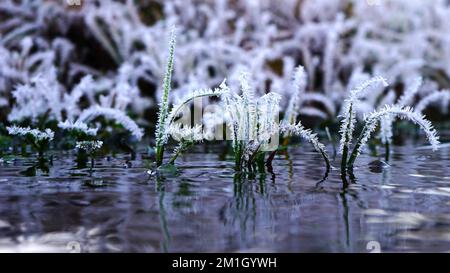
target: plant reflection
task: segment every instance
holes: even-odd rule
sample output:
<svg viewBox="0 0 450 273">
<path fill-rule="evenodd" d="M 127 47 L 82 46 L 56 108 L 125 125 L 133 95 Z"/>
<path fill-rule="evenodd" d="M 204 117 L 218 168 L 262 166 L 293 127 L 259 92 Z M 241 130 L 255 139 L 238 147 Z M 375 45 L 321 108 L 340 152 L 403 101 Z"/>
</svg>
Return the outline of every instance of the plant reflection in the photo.
<svg viewBox="0 0 450 273">
<path fill-rule="evenodd" d="M 53 163 L 53 159 L 52 158 L 48 159 L 43 157 L 38 157 L 37 161 L 32 164 L 33 165 L 20 172 L 20 174 L 31 177 L 36 176 L 39 172 L 39 175 L 48 175 L 49 173 L 50 167 Z"/>
<path fill-rule="evenodd" d="M 163 235 L 162 247 L 163 251 L 167 253 L 169 251 L 171 239 L 167 221 L 167 214 L 166 212 L 164 198 L 165 200 L 165 179 L 163 176 L 157 175 L 156 178 L 156 190 L 158 194 L 158 203 L 159 217 L 161 228 Z"/>
</svg>

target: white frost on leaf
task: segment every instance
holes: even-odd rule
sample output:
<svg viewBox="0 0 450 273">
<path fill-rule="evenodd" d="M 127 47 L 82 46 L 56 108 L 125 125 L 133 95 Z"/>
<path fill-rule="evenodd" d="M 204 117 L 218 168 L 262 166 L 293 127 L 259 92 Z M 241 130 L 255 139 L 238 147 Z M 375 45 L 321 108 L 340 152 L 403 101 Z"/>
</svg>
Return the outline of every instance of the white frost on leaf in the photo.
<svg viewBox="0 0 450 273">
<path fill-rule="evenodd" d="M 58 127 L 65 130 L 73 130 L 82 132 L 86 134 L 86 135 L 95 136 L 97 135 L 98 128 L 89 128 L 87 124 L 83 122 L 79 121 L 73 122 L 66 120 L 66 121 L 58 123 Z"/>
<path fill-rule="evenodd" d="M 99 149 L 103 146 L 103 142 L 101 141 L 96 140 L 94 141 L 77 141 L 76 144 L 76 148 L 79 149 L 84 150 L 88 153 L 91 153 Z"/>
<path fill-rule="evenodd" d="M 24 136 L 31 135 L 36 141 L 40 141 L 45 140 L 52 141 L 54 137 L 54 132 L 50 129 L 48 129 L 48 128 L 43 131 L 36 129 L 32 129 L 29 127 L 21 127 L 14 125 L 13 126 L 7 127 L 6 128 L 9 134 L 12 135 Z"/>
</svg>

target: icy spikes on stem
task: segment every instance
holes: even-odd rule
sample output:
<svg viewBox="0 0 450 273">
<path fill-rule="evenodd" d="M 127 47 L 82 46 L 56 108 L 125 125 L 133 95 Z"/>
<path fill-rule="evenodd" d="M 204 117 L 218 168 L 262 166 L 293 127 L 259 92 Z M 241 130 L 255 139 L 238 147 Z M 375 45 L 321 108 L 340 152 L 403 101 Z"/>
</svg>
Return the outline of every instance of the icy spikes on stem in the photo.
<svg viewBox="0 0 450 273">
<path fill-rule="evenodd" d="M 257 115 L 258 119 L 257 134 L 257 141 L 263 145 L 269 142 L 270 138 L 275 134 L 278 134 L 279 130 L 278 121 L 279 108 L 279 104 L 282 96 L 275 92 L 271 92 L 264 95 L 257 100 Z"/>
<path fill-rule="evenodd" d="M 186 128 L 181 126 L 181 124 L 171 124 L 169 128 L 168 129 L 168 134 L 169 134 L 175 139 L 179 141 L 185 140 L 190 141 L 201 141 L 203 140 L 202 127 L 201 125 L 195 125 L 194 127 L 190 127 Z"/>
<path fill-rule="evenodd" d="M 313 145 L 314 149 L 322 155 L 326 164 L 328 170 L 330 167 L 330 163 L 328 155 L 323 144 L 319 142 L 317 135 L 317 134 L 312 132 L 312 130 L 304 128 L 300 121 L 295 125 L 283 123 L 282 123 L 280 127 L 280 131 L 283 133 L 288 133 L 296 135 L 308 141 Z"/>
<path fill-rule="evenodd" d="M 393 131 L 392 124 L 394 120 L 392 116 L 388 115 L 387 115 L 381 119 L 380 122 L 380 138 L 382 143 L 388 145 L 392 143 Z"/>
<path fill-rule="evenodd" d="M 167 123 L 168 112 L 169 102 L 169 94 L 171 87 L 171 78 L 173 69 L 174 57 L 174 52 L 176 40 L 175 33 L 175 28 L 173 28 L 170 35 L 169 48 L 169 52 L 167 62 L 166 71 L 164 76 L 163 85 L 163 93 L 160 105 L 158 116 L 158 121 L 156 125 L 156 130 L 155 134 L 156 142 L 155 148 L 156 150 L 156 163 L 159 167 L 162 163 L 164 151 L 164 146 L 167 141 L 166 129 Z"/>
<path fill-rule="evenodd" d="M 293 92 L 283 121 L 288 124 L 295 124 L 297 115 L 300 110 L 300 103 L 306 87 L 307 81 L 307 76 L 303 66 L 298 66 L 295 71 L 292 83 Z"/>
<path fill-rule="evenodd" d="M 251 172 L 251 165 L 256 154 L 260 151 L 264 151 L 271 150 L 273 147 L 266 146 L 269 142 L 272 136 L 278 136 L 279 131 L 278 120 L 279 104 L 281 97 L 279 94 L 272 92 L 266 94 L 258 98 L 255 98 L 254 91 L 248 81 L 248 75 L 245 71 L 240 74 L 240 88 L 242 92 L 241 97 L 235 93 L 230 91 L 227 87 L 223 87 L 222 101 L 224 105 L 226 122 L 230 129 L 233 139 L 233 146 L 235 161 L 235 171 L 241 171 L 243 163 L 247 163 L 247 169 Z"/>
<path fill-rule="evenodd" d="M 376 84 L 383 84 L 384 86 L 388 86 L 388 84 L 384 78 L 380 77 L 374 77 L 374 78 L 367 80 L 357 87 L 351 90 L 349 98 L 345 100 L 343 108 L 341 125 L 339 131 L 341 135 L 340 146 L 339 152 L 342 154 L 341 171 L 345 173 L 347 159 L 349 147 L 352 141 L 354 128 L 356 123 L 356 116 L 355 105 L 358 101 L 360 96 L 362 96 L 368 89 Z"/>
<path fill-rule="evenodd" d="M 176 117 L 180 112 L 182 108 L 192 101 L 197 98 L 206 97 L 216 96 L 220 96 L 224 93 L 227 88 L 226 84 L 226 80 L 225 80 L 220 84 L 219 88 L 211 89 L 204 89 L 196 90 L 193 92 L 187 95 L 178 102 L 180 103 L 175 104 L 168 115 L 167 120 L 166 128 L 169 127 Z M 166 141 L 167 139 L 167 131 L 165 135 Z"/>
<path fill-rule="evenodd" d="M 343 153 L 344 148 L 349 146 L 352 140 L 354 128 L 356 121 L 356 113 L 354 108 L 354 104 L 358 102 L 360 96 L 369 88 L 376 84 L 382 83 L 384 86 L 388 86 L 388 84 L 384 78 L 380 77 L 375 77 L 364 82 L 360 85 L 350 91 L 350 97 L 345 100 L 342 113 L 342 120 L 340 129 L 341 137 L 340 149 L 339 152 Z"/>
<path fill-rule="evenodd" d="M 394 118 L 389 115 L 385 115 L 380 121 L 380 134 L 381 142 L 386 145 L 386 158 L 388 158 L 389 150 L 389 145 L 392 143 L 393 131 L 392 125 Z M 402 107 L 411 104 L 414 98 L 423 82 L 422 77 L 418 77 L 410 83 L 407 87 L 402 96 L 400 97 L 395 105 Z M 380 103 L 381 106 L 384 106 L 388 104 L 393 104 L 391 103 L 384 103 L 389 99 L 388 97 L 392 96 L 395 92 L 390 92 L 385 98 L 385 102 Z"/>
<path fill-rule="evenodd" d="M 252 140 L 256 139 L 256 126 L 257 122 L 255 96 L 254 90 L 250 84 L 248 80 L 248 76 L 249 76 L 247 71 L 241 71 L 239 78 L 241 89 L 242 91 L 243 107 L 248 110 L 245 112 L 245 116 L 243 120 L 243 128 L 244 126 L 243 135 L 244 139 Z"/>
<path fill-rule="evenodd" d="M 102 141 L 80 141 L 76 142 L 76 148 L 79 149 L 86 151 L 89 154 L 91 154 L 102 147 L 103 143 Z"/>
<path fill-rule="evenodd" d="M 172 124 L 168 129 L 168 133 L 175 139 L 179 139 L 179 144 L 174 150 L 173 154 L 170 160 L 169 159 L 169 164 L 174 164 L 176 159 L 190 147 L 196 143 L 203 140 L 202 125 L 197 125 L 193 127 L 186 128 L 182 128 L 180 124 Z"/>
<path fill-rule="evenodd" d="M 245 146 L 242 157 L 245 161 L 249 162 L 254 155 L 259 149 L 261 144 L 259 142 L 255 141 L 251 141 Z"/>
<path fill-rule="evenodd" d="M 385 107 L 378 111 L 373 112 L 365 118 L 365 124 L 363 129 L 354 147 L 348 162 L 347 163 L 347 168 L 351 169 L 357 157 L 361 152 L 364 146 L 370 138 L 372 133 L 374 132 L 379 121 L 383 119 L 384 117 L 389 116 L 393 118 L 396 117 L 403 119 L 406 119 L 418 125 L 426 134 L 427 138 L 431 145 L 434 151 L 438 149 L 439 143 L 439 138 L 436 131 L 429 120 L 425 119 L 425 117 L 418 113 L 413 111 L 411 107 L 403 107 L 396 105 L 386 105 Z"/>
</svg>

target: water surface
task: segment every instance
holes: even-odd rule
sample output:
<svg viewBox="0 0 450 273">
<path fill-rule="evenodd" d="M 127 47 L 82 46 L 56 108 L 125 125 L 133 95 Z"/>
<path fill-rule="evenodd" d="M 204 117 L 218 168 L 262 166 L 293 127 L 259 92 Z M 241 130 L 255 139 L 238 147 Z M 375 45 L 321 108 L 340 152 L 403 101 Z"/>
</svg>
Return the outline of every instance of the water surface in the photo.
<svg viewBox="0 0 450 273">
<path fill-rule="evenodd" d="M 363 155 L 358 159 L 354 180 L 344 186 L 337 169 L 331 171 L 323 182 L 324 166 L 319 155 L 304 145 L 300 147 L 292 147 L 284 154 L 278 155 L 274 162 L 274 174 L 259 175 L 252 179 L 238 179 L 233 175 L 231 158 L 220 158 L 221 146 L 200 147 L 179 160 L 179 174 L 156 178 L 149 176 L 141 153 L 133 160 L 126 154 L 96 159 L 95 170 L 91 177 L 88 169 L 78 169 L 72 153 L 56 153 L 48 174 L 38 169 L 33 177 L 26 177 L 23 172 L 35 164 L 33 158 L 20 158 L 8 163 L 0 163 L 0 251 L 43 252 L 51 251 L 114 252 L 259 252 L 367 252 L 374 247 L 387 252 L 407 252 L 450 251 L 450 146 L 433 153 L 426 147 L 408 145 L 394 148 L 389 167 L 375 166 L 368 164 L 379 158 Z M 340 166 L 336 160 L 332 166 Z"/>
</svg>

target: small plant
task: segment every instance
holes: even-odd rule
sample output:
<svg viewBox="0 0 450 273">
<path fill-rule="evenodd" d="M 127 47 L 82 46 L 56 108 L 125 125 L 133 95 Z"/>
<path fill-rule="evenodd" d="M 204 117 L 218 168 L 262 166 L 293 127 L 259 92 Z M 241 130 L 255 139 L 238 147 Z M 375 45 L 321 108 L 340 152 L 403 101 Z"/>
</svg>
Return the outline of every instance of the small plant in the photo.
<svg viewBox="0 0 450 273">
<path fill-rule="evenodd" d="M 6 128 L 10 135 L 18 136 L 22 137 L 26 144 L 30 144 L 33 149 L 37 151 L 40 159 L 44 157 L 45 152 L 49 149 L 49 143 L 53 140 L 54 136 L 54 132 L 50 129 L 46 129 L 43 131 L 36 129 L 30 129 L 30 127 L 19 127 L 14 125 Z"/>
<path fill-rule="evenodd" d="M 341 173 L 345 175 L 345 172 L 347 168 L 347 160 L 348 154 L 352 140 L 355 127 L 356 123 L 356 115 L 355 106 L 358 102 L 363 93 L 372 87 L 377 84 L 382 84 L 386 87 L 388 85 L 385 79 L 380 77 L 376 77 L 362 83 L 362 84 L 355 88 L 350 91 L 350 95 L 348 99 L 344 101 L 343 111 L 341 116 L 342 118 L 340 130 L 341 138 L 339 151 L 342 155 L 341 169 Z"/>
<path fill-rule="evenodd" d="M 173 105 L 169 113 L 169 97 L 171 81 L 171 76 L 173 69 L 173 63 L 175 43 L 175 29 L 173 29 L 170 35 L 169 52 L 167 64 L 163 84 L 163 92 L 161 101 L 159 106 L 158 121 L 156 125 L 155 137 L 156 139 L 155 151 L 156 157 L 156 166 L 159 167 L 163 164 L 164 151 L 170 135 L 175 136 L 179 140 L 179 144 L 169 162 L 169 164 L 174 164 L 177 157 L 195 143 L 203 140 L 202 126 L 198 125 L 193 127 L 182 127 L 179 125 L 175 124 L 175 119 L 184 107 L 197 98 L 216 96 L 223 94 L 226 87 L 225 80 L 220 84 L 219 88 L 213 89 L 202 89 L 194 91 L 182 98 L 177 104 Z"/>
<path fill-rule="evenodd" d="M 173 29 L 170 35 L 169 48 L 169 52 L 167 64 L 163 82 L 163 92 L 158 115 L 158 121 L 156 125 L 156 130 L 155 134 L 156 142 L 155 148 L 156 156 L 156 164 L 158 167 L 162 164 L 164 152 L 164 146 L 167 141 L 167 135 L 166 131 L 169 103 L 169 95 L 171 83 L 171 77 L 173 69 L 174 57 L 174 52 L 176 40 L 175 33 L 175 29 Z"/>
<path fill-rule="evenodd" d="M 103 142 L 94 140 L 97 134 L 97 128 L 89 128 L 87 124 L 83 122 L 79 121 L 74 122 L 70 122 L 66 120 L 66 121 L 58 123 L 58 127 L 68 132 L 69 139 L 75 141 L 75 147 L 77 150 L 77 161 L 80 167 L 85 166 L 87 160 L 87 156 L 89 156 L 91 160 L 91 172 L 94 166 L 94 159 L 93 154 L 89 154 L 95 152 L 95 147 L 99 145 L 98 149 L 102 147 Z M 73 145 L 73 141 L 71 144 Z"/>
<path fill-rule="evenodd" d="M 235 171 L 241 171 L 246 170 L 251 173 L 255 168 L 255 162 L 261 171 L 264 171 L 260 166 L 264 166 L 265 152 L 270 151 L 271 152 L 265 164 L 271 170 L 271 163 L 278 147 L 278 139 L 280 133 L 287 135 L 292 134 L 297 135 L 311 142 L 316 150 L 321 153 L 325 160 L 328 169 L 330 166 L 327 154 L 324 147 L 318 140 L 317 135 L 305 129 L 299 121 L 296 125 L 296 114 L 294 114 L 298 106 L 291 104 L 291 116 L 285 121 L 280 124 L 278 120 L 279 112 L 279 104 L 281 96 L 274 92 L 267 93 L 259 98 L 255 98 L 254 92 L 248 81 L 247 73 L 242 71 L 240 81 L 242 95 L 240 96 L 227 90 L 222 96 L 228 116 L 228 123 L 233 139 L 233 146 L 235 161 Z"/>
<path fill-rule="evenodd" d="M 376 77 L 365 82 L 357 88 L 351 91 L 350 98 L 346 102 L 344 108 L 343 119 L 341 125 L 341 147 L 340 152 L 342 153 L 341 174 L 345 175 L 347 171 L 352 172 L 355 160 L 360 154 L 364 146 L 371 137 L 379 122 L 388 119 L 389 123 L 396 117 L 409 120 L 418 125 L 421 129 L 425 131 L 427 137 L 432 146 L 433 150 L 437 150 L 439 143 L 439 138 L 430 121 L 426 120 L 425 117 L 418 113 L 413 111 L 411 107 L 403 106 L 398 104 L 385 106 L 381 109 L 372 113 L 365 117 L 364 122 L 364 126 L 350 154 L 349 151 L 356 123 L 354 107 L 362 93 L 375 84 L 382 83 L 387 86 L 386 81 L 382 78 Z"/>
<path fill-rule="evenodd" d="M 160 150 L 161 154 L 156 153 L 156 159 L 157 167 L 161 166 L 163 162 L 163 154 L 165 146 L 169 140 L 169 136 L 178 141 L 178 145 L 168 163 L 174 165 L 176 158 L 197 142 L 201 142 L 204 138 L 202 128 L 202 126 L 198 124 L 193 127 L 187 125 L 183 125 L 175 121 L 176 117 L 180 114 L 183 107 L 187 105 L 192 101 L 197 98 L 215 96 L 220 96 L 226 87 L 224 81 L 219 88 L 209 89 L 197 90 L 189 94 L 180 100 L 180 102 L 171 107 L 171 111 L 167 114 L 167 118 L 165 120 L 164 130 L 161 135 L 159 142 L 157 138 L 156 143 L 161 145 Z M 159 151 L 157 147 L 155 151 Z"/>
<path fill-rule="evenodd" d="M 171 125 L 169 129 L 169 134 L 173 137 L 179 140 L 178 146 L 174 149 L 173 154 L 170 159 L 168 163 L 173 165 L 178 157 L 183 153 L 187 151 L 187 149 L 194 145 L 194 144 L 203 140 L 202 125 L 197 125 L 191 128 L 183 128 L 178 124 L 175 125 Z"/>
<path fill-rule="evenodd" d="M 227 122 L 231 132 L 233 143 L 233 148 L 235 160 L 235 171 L 241 171 L 245 169 L 252 173 L 253 165 L 255 159 L 264 160 L 264 156 L 256 156 L 262 151 L 267 150 L 270 141 L 273 136 L 278 137 L 279 128 L 278 124 L 279 102 L 281 98 L 279 94 L 272 92 L 266 94 L 259 98 L 255 98 L 254 90 L 250 85 L 248 81 L 248 77 L 246 72 L 241 72 L 240 79 L 241 96 L 231 92 L 227 87 L 225 92 L 222 97 L 227 115 Z"/>
<path fill-rule="evenodd" d="M 89 156 L 91 161 L 90 170 L 92 171 L 94 167 L 95 154 L 97 150 L 98 150 L 102 147 L 103 143 L 102 141 L 79 141 L 77 142 L 76 143 L 76 147 L 78 150 L 82 150 L 86 152 Z"/>
<path fill-rule="evenodd" d="M 438 149 L 439 142 L 439 138 L 436 131 L 433 127 L 430 121 L 429 121 L 423 116 L 415 112 L 409 107 L 403 107 L 395 105 L 386 105 L 385 107 L 368 115 L 365 119 L 364 126 L 356 143 L 350 155 L 350 157 L 347 163 L 347 169 L 351 171 L 353 168 L 354 163 L 357 157 L 361 152 L 363 147 L 367 142 L 370 139 L 371 135 L 375 130 L 379 121 L 383 118 L 387 116 L 391 118 L 398 117 L 402 119 L 407 119 L 412 122 L 418 125 L 426 134 L 427 138 L 431 145 L 433 150 L 434 151 Z"/>
</svg>

